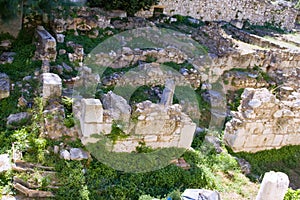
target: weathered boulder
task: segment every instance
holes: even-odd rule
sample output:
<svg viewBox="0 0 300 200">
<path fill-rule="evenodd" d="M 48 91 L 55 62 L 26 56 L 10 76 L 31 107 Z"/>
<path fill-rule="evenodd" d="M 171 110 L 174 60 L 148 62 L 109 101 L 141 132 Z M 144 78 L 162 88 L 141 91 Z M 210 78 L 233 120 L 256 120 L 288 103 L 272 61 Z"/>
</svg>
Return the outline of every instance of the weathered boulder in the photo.
<svg viewBox="0 0 300 200">
<path fill-rule="evenodd" d="M 0 100 L 4 98 L 5 98 L 9 97 L 10 93 L 10 81 L 8 76 L 4 73 L 0 73 Z"/>
<path fill-rule="evenodd" d="M 12 63 L 14 59 L 14 56 L 17 54 L 14 52 L 3 52 L 0 57 L 0 64 Z"/>
<path fill-rule="evenodd" d="M 61 150 L 60 153 L 60 157 L 65 160 L 70 160 L 71 158 L 70 152 L 67 150 Z"/>
<path fill-rule="evenodd" d="M 12 114 L 11 113 L 7 119 L 7 125 L 10 126 L 15 127 L 13 126 L 18 126 L 26 124 L 29 120 L 30 120 L 31 116 L 29 113 L 25 112 L 21 112 L 21 113 Z"/>
<path fill-rule="evenodd" d="M 276 172 L 273 171 L 265 173 L 259 192 L 256 198 L 256 200 L 283 200 L 286 193 L 288 189 L 289 183 L 289 179 L 287 175 L 281 172 Z"/>
<path fill-rule="evenodd" d="M 182 200 L 196 200 L 200 199 L 211 200 L 221 200 L 220 194 L 216 191 L 214 191 L 203 189 L 186 189 L 182 195 Z"/>
<path fill-rule="evenodd" d="M 9 154 L 1 154 L 0 157 L 0 173 L 5 172 L 11 169 L 12 166 L 11 165 Z"/>
<path fill-rule="evenodd" d="M 89 153 L 85 151 L 80 148 L 71 148 L 70 151 L 70 159 L 73 160 L 79 160 L 88 159 L 89 157 Z"/>
<path fill-rule="evenodd" d="M 109 110 L 111 113 L 112 118 L 115 120 L 121 120 L 126 123 L 127 122 L 129 121 L 131 113 L 131 108 L 130 106 L 125 99 L 121 96 L 117 95 L 111 91 L 104 95 L 104 96 L 102 100 L 104 109 Z"/>
</svg>

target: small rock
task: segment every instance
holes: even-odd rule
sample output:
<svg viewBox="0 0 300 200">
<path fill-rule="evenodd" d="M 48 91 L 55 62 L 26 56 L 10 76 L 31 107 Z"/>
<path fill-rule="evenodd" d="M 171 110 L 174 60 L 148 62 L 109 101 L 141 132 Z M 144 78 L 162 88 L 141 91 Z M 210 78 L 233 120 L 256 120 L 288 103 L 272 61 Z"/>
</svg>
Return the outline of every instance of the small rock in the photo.
<svg viewBox="0 0 300 200">
<path fill-rule="evenodd" d="M 65 35 L 61 34 L 57 34 L 56 36 L 58 44 L 59 43 L 63 43 L 64 41 Z"/>
<path fill-rule="evenodd" d="M 89 157 L 89 153 L 79 148 L 73 148 L 70 150 L 71 160 L 79 160 L 88 159 Z"/>
<path fill-rule="evenodd" d="M 53 152 L 56 154 L 60 153 L 59 152 L 59 146 L 55 145 L 53 149 Z"/>
<path fill-rule="evenodd" d="M 68 72 L 72 72 L 73 71 L 72 67 L 68 66 L 67 64 L 63 62 L 62 65 L 63 69 Z"/>
<path fill-rule="evenodd" d="M 23 125 L 25 123 L 30 119 L 31 115 L 29 113 L 25 112 L 21 112 L 21 113 L 14 114 L 10 114 L 8 118 L 7 119 L 7 125 L 10 126 L 14 126 Z"/>
<path fill-rule="evenodd" d="M 0 57 L 0 64 L 12 63 L 14 59 L 14 56 L 17 54 L 14 52 L 3 52 Z"/>
<path fill-rule="evenodd" d="M 242 173 L 246 175 L 251 173 L 251 167 L 250 163 L 246 161 L 247 160 L 241 158 L 237 158 L 237 161 L 239 165 L 241 168 Z"/>
<path fill-rule="evenodd" d="M 197 200 L 201 199 L 210 200 L 221 200 L 220 194 L 216 191 L 209 190 L 203 189 L 186 189 L 182 195 L 182 200 Z"/>
<path fill-rule="evenodd" d="M 70 155 L 69 151 L 65 150 L 61 150 L 60 155 L 61 158 L 65 160 L 70 160 L 71 159 L 71 155 Z"/>
<path fill-rule="evenodd" d="M 26 99 L 22 96 L 18 99 L 18 105 L 16 106 L 21 107 L 23 107 L 27 106 L 28 103 Z"/>
<path fill-rule="evenodd" d="M 7 49 L 9 49 L 11 47 L 12 43 L 10 40 L 3 40 L 2 42 L 1 40 L 0 47 Z"/>
<path fill-rule="evenodd" d="M 25 76 L 23 79 L 23 81 L 27 81 L 27 82 L 31 80 L 32 78 L 32 76 Z"/>
<path fill-rule="evenodd" d="M 66 50 L 64 49 L 59 49 L 59 55 L 63 55 L 66 54 Z"/>
<path fill-rule="evenodd" d="M 214 136 L 212 136 L 206 135 L 205 138 L 205 142 L 209 143 L 209 144 L 213 145 L 214 148 L 217 153 L 221 153 L 223 151 L 221 147 L 221 143 L 220 139 Z"/>
</svg>

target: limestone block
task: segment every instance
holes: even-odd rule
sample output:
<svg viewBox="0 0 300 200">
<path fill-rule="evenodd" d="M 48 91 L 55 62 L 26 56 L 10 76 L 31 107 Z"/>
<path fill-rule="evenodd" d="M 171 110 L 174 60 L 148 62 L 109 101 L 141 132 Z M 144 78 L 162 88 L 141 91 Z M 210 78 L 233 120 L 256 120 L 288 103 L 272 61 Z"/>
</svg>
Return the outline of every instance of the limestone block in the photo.
<svg viewBox="0 0 300 200">
<path fill-rule="evenodd" d="M 290 135 L 285 135 L 282 143 L 284 145 L 299 145 L 300 141 L 300 134 L 288 134 Z"/>
<path fill-rule="evenodd" d="M 54 98 L 59 97 L 61 96 L 62 86 L 62 81 L 60 77 L 56 74 L 50 73 L 44 73 L 42 74 L 43 86 L 43 99 L 46 100 L 50 98 Z"/>
<path fill-rule="evenodd" d="M 144 137 L 144 141 L 147 143 L 148 142 L 154 142 L 158 140 L 158 136 L 156 135 L 147 135 Z"/>
<path fill-rule="evenodd" d="M 85 137 L 91 137 L 91 135 L 96 134 L 109 134 L 111 131 L 111 124 L 105 124 L 89 123 L 81 123 L 81 127 L 82 135 Z"/>
<path fill-rule="evenodd" d="M 190 148 L 192 142 L 194 137 L 194 134 L 196 129 L 196 125 L 195 123 L 192 123 L 188 124 L 184 124 L 181 130 L 181 132 L 180 137 L 181 135 L 178 145 L 178 147 L 185 148 Z"/>
<path fill-rule="evenodd" d="M 234 152 L 242 151 L 245 143 L 247 140 L 248 136 L 241 134 L 230 134 L 225 132 L 224 137 L 224 142 L 234 150 Z"/>
<path fill-rule="evenodd" d="M 247 141 L 245 142 L 244 147 L 248 148 L 248 147 L 252 148 L 256 147 L 260 147 L 271 146 L 273 142 L 274 138 L 274 135 L 253 135 L 249 136 Z"/>
<path fill-rule="evenodd" d="M 280 147 L 283 141 L 284 137 L 284 135 L 275 135 L 274 138 L 272 145 L 272 146 L 276 147 Z"/>
<path fill-rule="evenodd" d="M 81 100 L 82 112 L 81 110 L 82 115 L 81 118 L 83 123 L 102 123 L 103 121 L 103 109 L 101 101 L 98 99 L 83 99 Z"/>
<path fill-rule="evenodd" d="M 117 141 L 113 146 L 113 151 L 116 152 L 131 152 L 136 151 L 136 147 L 139 145 L 138 141 L 132 140 L 128 140 L 130 141 Z"/>
<path fill-rule="evenodd" d="M 9 154 L 1 154 L 0 157 L 0 173 L 5 172 L 11 169 L 11 164 Z"/>
<path fill-rule="evenodd" d="M 279 200 L 283 200 L 286 193 L 288 189 L 289 183 L 289 179 L 287 175 L 281 172 L 274 172 L 273 171 L 265 173 L 259 192 L 256 198 L 256 200 Z"/>
</svg>

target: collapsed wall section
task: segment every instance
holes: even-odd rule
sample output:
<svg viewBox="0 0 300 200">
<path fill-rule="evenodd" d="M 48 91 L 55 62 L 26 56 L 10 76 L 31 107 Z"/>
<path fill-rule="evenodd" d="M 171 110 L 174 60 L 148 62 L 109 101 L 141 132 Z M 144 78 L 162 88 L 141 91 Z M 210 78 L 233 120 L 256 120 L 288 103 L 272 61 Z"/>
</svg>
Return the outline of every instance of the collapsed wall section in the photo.
<svg viewBox="0 0 300 200">
<path fill-rule="evenodd" d="M 232 148 L 234 152 L 239 152 L 243 151 L 248 152 L 255 152 L 270 149 L 280 148 L 289 145 L 300 145 L 300 93 L 295 91 L 291 88 L 284 88 L 281 90 L 290 89 L 290 94 L 284 100 L 280 100 L 273 94 L 265 88 L 258 89 L 246 88 L 242 95 L 242 100 L 237 112 L 233 112 L 233 119 L 229 121 L 226 125 L 224 139 L 225 143 Z"/>
</svg>

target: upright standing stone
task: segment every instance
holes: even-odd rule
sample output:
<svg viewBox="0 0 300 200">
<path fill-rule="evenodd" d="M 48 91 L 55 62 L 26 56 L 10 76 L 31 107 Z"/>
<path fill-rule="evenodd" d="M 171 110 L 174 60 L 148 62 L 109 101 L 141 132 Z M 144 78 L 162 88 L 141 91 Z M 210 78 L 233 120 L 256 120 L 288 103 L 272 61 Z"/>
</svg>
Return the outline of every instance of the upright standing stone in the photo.
<svg viewBox="0 0 300 200">
<path fill-rule="evenodd" d="M 289 183 L 289 179 L 287 175 L 281 172 L 277 172 L 271 171 L 272 172 L 265 173 L 259 192 L 256 198 L 256 200 L 283 200 L 286 193 L 288 189 Z"/>
<path fill-rule="evenodd" d="M 89 137 L 94 134 L 98 134 L 102 131 L 102 127 L 101 124 L 103 121 L 103 108 L 101 103 L 99 99 L 82 99 L 81 102 L 81 118 L 80 120 L 81 130 L 83 137 Z"/>
<path fill-rule="evenodd" d="M 175 85 L 174 80 L 170 79 L 168 79 L 167 81 L 166 79 L 165 90 L 164 88 L 161 100 L 161 104 L 165 105 L 166 106 L 172 105 L 173 101 L 173 98 L 175 89 Z"/>
<path fill-rule="evenodd" d="M 43 88 L 43 99 L 44 101 L 49 99 L 52 98 L 60 97 L 61 95 L 62 85 L 62 81 L 60 77 L 56 74 L 50 73 L 44 73 L 42 74 Z"/>
<path fill-rule="evenodd" d="M 43 26 L 38 26 L 37 31 L 36 29 L 37 47 L 36 57 L 41 60 L 49 60 L 54 61 L 56 58 L 57 53 L 56 50 L 56 41 L 54 37 L 47 31 L 45 29 Z"/>
</svg>

